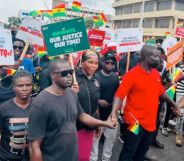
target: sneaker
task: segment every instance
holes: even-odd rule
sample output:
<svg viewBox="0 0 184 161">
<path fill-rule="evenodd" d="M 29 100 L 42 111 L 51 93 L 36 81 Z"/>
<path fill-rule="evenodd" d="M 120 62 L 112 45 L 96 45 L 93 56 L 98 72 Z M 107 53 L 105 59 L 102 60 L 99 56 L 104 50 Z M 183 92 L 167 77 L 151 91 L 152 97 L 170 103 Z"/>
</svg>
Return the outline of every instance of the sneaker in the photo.
<svg viewBox="0 0 184 161">
<path fill-rule="evenodd" d="M 182 142 L 183 138 L 182 140 L 182 135 L 180 134 L 176 134 L 176 145 L 178 146 L 182 146 Z"/>
<path fill-rule="evenodd" d="M 173 129 L 172 129 L 168 127 L 167 130 L 169 132 L 173 132 Z"/>
<path fill-rule="evenodd" d="M 169 125 L 170 125 L 174 127 L 177 125 L 175 121 L 173 120 L 169 120 Z"/>
<path fill-rule="evenodd" d="M 155 139 L 153 140 L 151 145 L 159 149 L 164 149 L 164 144 L 163 144 L 157 140 Z"/>
<path fill-rule="evenodd" d="M 147 153 L 144 160 L 147 161 L 158 161 L 156 156 L 148 156 Z"/>
<path fill-rule="evenodd" d="M 162 128 L 162 134 L 167 137 L 168 135 L 168 133 L 167 128 Z"/>
</svg>

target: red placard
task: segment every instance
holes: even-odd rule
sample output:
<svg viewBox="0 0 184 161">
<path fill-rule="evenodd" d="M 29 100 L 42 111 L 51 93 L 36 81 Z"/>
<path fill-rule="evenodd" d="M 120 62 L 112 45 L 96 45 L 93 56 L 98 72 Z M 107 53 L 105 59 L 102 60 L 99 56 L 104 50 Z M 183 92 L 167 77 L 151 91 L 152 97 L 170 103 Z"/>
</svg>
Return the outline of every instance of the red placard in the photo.
<svg viewBox="0 0 184 161">
<path fill-rule="evenodd" d="M 105 36 L 105 31 L 100 30 L 90 29 L 88 32 L 88 37 L 90 45 L 90 46 L 94 46 L 101 47 L 103 43 Z"/>
<path fill-rule="evenodd" d="M 184 38 L 184 27 L 177 27 L 176 30 L 175 36 L 176 34 L 176 36 Z"/>
</svg>

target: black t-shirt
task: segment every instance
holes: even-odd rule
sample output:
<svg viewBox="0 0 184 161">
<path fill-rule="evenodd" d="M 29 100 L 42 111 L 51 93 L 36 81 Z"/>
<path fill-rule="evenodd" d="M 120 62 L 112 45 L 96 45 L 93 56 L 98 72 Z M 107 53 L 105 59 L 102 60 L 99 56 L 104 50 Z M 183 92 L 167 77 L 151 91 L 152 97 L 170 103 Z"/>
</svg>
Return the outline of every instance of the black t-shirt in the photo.
<svg viewBox="0 0 184 161">
<path fill-rule="evenodd" d="M 10 99 L 2 104 L 0 107 L 0 129 L 2 133 L 1 137 L 0 146 L 1 146 L 0 150 L 0 154 L 2 158 L 6 158 L 7 160 L 13 158 L 21 157 L 22 158 L 27 158 L 28 156 L 28 143 L 27 139 L 28 123 L 28 113 L 30 109 L 30 106 L 29 106 L 25 109 L 23 109 L 19 107 L 14 103 L 13 99 Z"/>
<path fill-rule="evenodd" d="M 52 94 L 45 90 L 42 91 L 35 99 L 32 105 L 29 118 L 30 126 L 29 125 L 28 140 L 44 139 L 41 145 L 41 149 L 44 161 L 77 161 L 78 159 L 77 137 L 76 126 L 76 121 L 79 116 L 83 113 L 83 111 L 78 101 L 77 96 L 70 88 L 67 88 L 63 96 L 56 96 Z"/>
<path fill-rule="evenodd" d="M 119 85 L 119 80 L 117 75 L 113 72 L 110 73 L 110 75 L 104 75 L 101 70 L 97 72 L 99 73 L 98 74 L 100 78 L 100 99 L 103 99 L 107 101 L 110 105 L 109 107 L 101 107 L 99 104 L 99 109 L 100 117 L 102 120 L 106 120 L 111 112 L 112 110 L 112 104 L 114 96 L 115 93 Z"/>
</svg>

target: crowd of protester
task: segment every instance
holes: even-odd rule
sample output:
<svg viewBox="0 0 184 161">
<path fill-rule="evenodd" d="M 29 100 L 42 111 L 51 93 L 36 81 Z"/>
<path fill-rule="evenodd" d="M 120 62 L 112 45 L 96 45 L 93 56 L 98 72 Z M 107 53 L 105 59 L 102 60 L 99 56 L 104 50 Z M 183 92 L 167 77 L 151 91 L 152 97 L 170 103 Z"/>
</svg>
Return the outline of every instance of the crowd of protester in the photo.
<svg viewBox="0 0 184 161">
<path fill-rule="evenodd" d="M 183 105 L 184 85 L 183 75 L 177 82 L 176 95 L 174 102 L 166 93 L 166 89 L 170 87 L 172 82 L 166 69 L 166 58 L 164 50 L 160 47 L 144 45 L 140 52 L 131 52 L 129 67 L 127 73 L 127 53 L 123 54 L 121 59 L 117 62 L 115 51 L 109 50 L 102 56 L 94 50 L 88 50 L 84 51 L 78 64 L 73 70 L 67 56 L 61 57 L 57 57 L 52 60 L 46 55 L 40 58 L 30 46 L 24 58 L 20 60 L 21 55 L 25 46 L 25 42 L 19 39 L 13 39 L 13 45 L 15 60 L 15 65 L 9 66 L 0 66 L 0 129 L 1 133 L 0 150 L 0 161 L 88 161 L 97 161 L 99 154 L 98 149 L 101 138 L 104 138 L 104 142 L 102 154 L 102 161 L 110 161 L 113 154 L 112 150 L 118 134 L 123 146 L 119 157 L 119 161 L 139 161 L 150 160 L 145 156 L 151 145 L 164 150 L 164 145 L 157 140 L 158 131 L 161 126 L 163 136 L 168 136 L 169 124 L 172 118 L 176 120 L 175 131 L 176 129 L 176 145 L 182 146 L 183 125 L 184 121 L 183 109 L 179 112 Z M 10 75 L 6 73 L 7 69 L 17 70 L 14 74 Z M 182 61 L 179 66 L 184 73 L 184 66 Z M 165 115 L 160 121 L 160 115 L 164 109 Z M 120 128 L 117 127 L 119 117 L 119 122 Z"/>
</svg>

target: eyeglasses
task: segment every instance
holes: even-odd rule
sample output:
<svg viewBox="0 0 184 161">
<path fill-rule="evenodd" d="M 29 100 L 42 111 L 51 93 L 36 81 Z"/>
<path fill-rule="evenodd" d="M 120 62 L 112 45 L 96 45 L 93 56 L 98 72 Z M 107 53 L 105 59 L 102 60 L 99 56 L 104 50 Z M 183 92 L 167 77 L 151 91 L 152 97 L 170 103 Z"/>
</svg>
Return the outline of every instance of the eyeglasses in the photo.
<svg viewBox="0 0 184 161">
<path fill-rule="evenodd" d="M 13 49 L 17 49 L 18 48 L 20 50 L 24 49 L 23 48 L 23 46 L 18 46 L 14 45 L 13 48 Z"/>
<path fill-rule="evenodd" d="M 73 69 L 69 70 L 62 71 L 58 72 L 54 72 L 57 74 L 61 76 L 62 77 L 66 77 L 70 74 L 71 75 L 73 75 L 74 71 Z"/>
<path fill-rule="evenodd" d="M 108 64 L 114 65 L 114 62 L 105 62 L 105 64 L 110 65 Z"/>
</svg>

